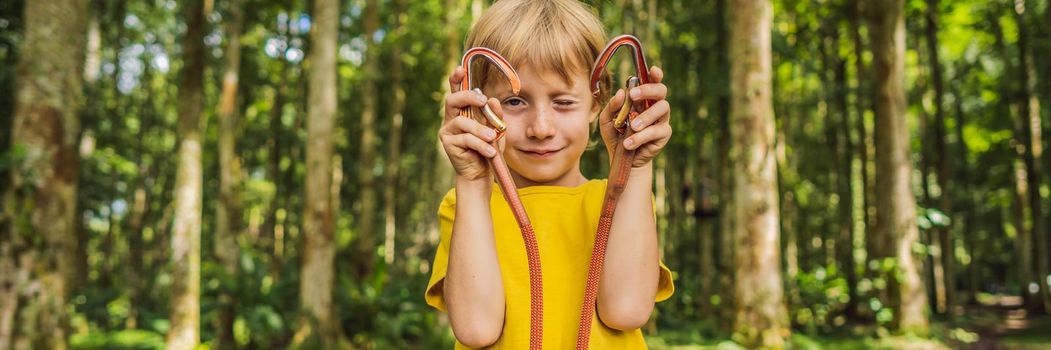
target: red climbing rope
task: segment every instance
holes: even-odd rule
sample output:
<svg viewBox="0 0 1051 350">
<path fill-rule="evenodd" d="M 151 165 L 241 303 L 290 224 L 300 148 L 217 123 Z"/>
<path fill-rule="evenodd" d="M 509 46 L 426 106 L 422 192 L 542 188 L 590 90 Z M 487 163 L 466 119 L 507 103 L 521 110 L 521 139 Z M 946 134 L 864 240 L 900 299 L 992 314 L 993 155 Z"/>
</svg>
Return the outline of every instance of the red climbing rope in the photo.
<svg viewBox="0 0 1051 350">
<path fill-rule="evenodd" d="M 489 161 L 490 166 L 493 170 L 504 197 L 508 203 L 519 226 L 526 248 L 530 281 L 530 349 L 538 350 L 542 349 L 543 323 L 543 292 L 541 264 L 539 250 L 536 237 L 526 212 L 517 193 L 517 188 L 501 155 L 498 151 Z M 471 63 L 474 58 L 479 57 L 485 58 L 497 66 L 500 70 L 509 80 L 513 94 L 518 94 L 520 90 L 520 81 L 518 75 L 508 61 L 496 52 L 488 48 L 474 47 L 465 53 L 461 62 L 467 73 L 461 83 L 461 90 L 471 90 Z M 497 140 L 502 137 L 506 129 L 506 124 L 486 105 L 482 110 L 484 118 L 497 133 Z M 460 116 L 473 118 L 473 112 L 469 107 L 461 110 Z"/>
<path fill-rule="evenodd" d="M 614 214 L 620 197 L 626 185 L 636 151 L 624 149 L 623 140 L 635 133 L 630 127 L 626 127 L 638 114 L 633 108 L 633 103 L 625 93 L 625 101 L 614 120 L 614 128 L 616 132 L 615 149 L 611 162 L 611 169 L 589 266 L 577 338 L 576 350 L 588 350 L 592 322 L 607 244 Z M 605 48 L 593 66 L 590 81 L 593 95 L 598 96 L 600 92 L 600 81 L 611 58 L 620 47 L 627 46 L 631 48 L 637 76 L 630 77 L 626 84 L 627 90 L 650 82 L 648 69 L 641 44 L 636 37 L 629 35 L 622 35 L 613 39 Z M 643 101 L 643 110 L 650 107 L 651 101 Z"/>
</svg>

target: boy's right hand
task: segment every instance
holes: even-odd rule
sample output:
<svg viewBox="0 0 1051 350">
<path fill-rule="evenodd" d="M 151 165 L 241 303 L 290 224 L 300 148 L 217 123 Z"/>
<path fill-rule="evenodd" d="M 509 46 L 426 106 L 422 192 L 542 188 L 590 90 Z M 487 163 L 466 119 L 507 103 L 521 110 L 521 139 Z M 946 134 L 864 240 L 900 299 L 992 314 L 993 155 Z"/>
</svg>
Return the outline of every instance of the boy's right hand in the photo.
<svg viewBox="0 0 1051 350">
<path fill-rule="evenodd" d="M 491 158 L 496 155 L 497 149 L 492 143 L 496 138 L 496 131 L 472 119 L 459 117 L 460 110 L 464 108 L 482 108 L 487 102 L 497 115 L 501 115 L 500 104 L 495 98 L 488 101 L 486 97 L 474 91 L 460 91 L 460 85 L 465 76 L 464 67 L 457 67 L 449 80 L 451 93 L 445 97 L 444 118 L 442 127 L 439 131 L 439 138 L 458 176 L 468 180 L 488 179 L 489 173 L 487 158 Z"/>
</svg>

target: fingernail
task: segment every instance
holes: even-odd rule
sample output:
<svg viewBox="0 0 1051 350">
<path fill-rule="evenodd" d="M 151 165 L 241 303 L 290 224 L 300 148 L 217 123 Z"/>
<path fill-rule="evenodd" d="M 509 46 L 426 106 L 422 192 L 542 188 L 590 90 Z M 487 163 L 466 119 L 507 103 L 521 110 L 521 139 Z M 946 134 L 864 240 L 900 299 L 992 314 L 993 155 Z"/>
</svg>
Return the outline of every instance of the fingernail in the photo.
<svg viewBox="0 0 1051 350">
<path fill-rule="evenodd" d="M 495 156 L 496 152 L 495 148 L 491 147 L 487 148 L 487 153 L 489 157 Z"/>
<path fill-rule="evenodd" d="M 633 98 L 631 99 L 636 99 L 641 95 L 641 91 L 639 88 L 635 88 L 630 90 L 630 96 Z"/>
<path fill-rule="evenodd" d="M 487 102 L 487 97 L 481 94 L 476 94 L 476 99 L 480 102 L 484 103 Z"/>
<path fill-rule="evenodd" d="M 490 139 L 494 138 L 496 135 L 495 131 L 491 129 L 487 129 L 485 132 L 485 135 Z"/>
<path fill-rule="evenodd" d="M 634 140 L 631 138 L 629 138 L 624 141 L 624 145 L 626 148 L 630 148 L 634 143 Z"/>
<path fill-rule="evenodd" d="M 642 127 L 643 122 L 642 121 L 641 119 L 635 119 L 632 123 L 632 127 L 637 131 L 639 131 Z"/>
</svg>

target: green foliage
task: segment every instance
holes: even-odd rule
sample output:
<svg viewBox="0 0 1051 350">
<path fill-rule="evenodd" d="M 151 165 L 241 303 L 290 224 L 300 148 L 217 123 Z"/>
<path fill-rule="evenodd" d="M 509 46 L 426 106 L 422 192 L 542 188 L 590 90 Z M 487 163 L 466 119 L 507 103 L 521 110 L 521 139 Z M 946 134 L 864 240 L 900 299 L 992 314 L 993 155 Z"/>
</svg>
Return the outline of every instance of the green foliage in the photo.
<svg viewBox="0 0 1051 350">
<path fill-rule="evenodd" d="M 918 214 L 917 219 L 917 225 L 922 230 L 929 230 L 935 228 L 942 228 L 949 227 L 952 223 L 951 218 L 942 211 L 936 208 L 922 208 L 922 207 L 917 210 Z"/>
<path fill-rule="evenodd" d="M 357 325 L 349 335 L 354 346 L 369 348 L 448 348 L 452 346 L 453 339 L 451 331 L 443 315 L 424 303 L 422 291 L 426 288 L 426 278 L 403 278 L 396 275 L 383 278 L 388 282 L 378 285 L 374 283 L 360 284 L 345 278 L 340 279 L 340 287 L 337 294 L 343 302 L 341 310 L 352 310 L 349 315 L 344 313 L 344 322 Z M 386 270 L 378 274 L 388 274 Z"/>
<path fill-rule="evenodd" d="M 422 297 L 436 240 L 436 204 L 451 185 L 435 140 L 449 65 L 474 17 L 470 1 L 407 1 L 406 13 L 395 13 L 392 0 L 380 1 L 379 36 L 363 37 L 363 1 L 342 2 L 338 61 L 339 103 L 336 150 L 343 164 L 336 218 L 337 282 L 334 298 L 343 331 L 352 347 L 380 349 L 449 348 L 454 341 L 446 318 L 425 304 Z M 773 0 L 772 63 L 773 106 L 776 118 L 781 256 L 786 273 L 790 262 L 798 273 L 784 284 L 793 334 L 787 341 L 793 349 L 868 349 L 932 343 L 924 339 L 890 336 L 889 327 L 899 315 L 881 296 L 899 275 L 897 260 L 878 257 L 866 248 L 871 233 L 875 183 L 872 114 L 870 30 L 865 23 L 854 29 L 848 0 Z M 186 26 L 174 0 L 92 0 L 92 14 L 100 22 L 100 80 L 86 85 L 81 123 L 77 229 L 84 257 L 76 257 L 83 280 L 71 297 L 74 349 L 153 349 L 161 347 L 168 327 L 171 275 L 169 260 L 177 147 L 178 74 L 183 64 L 179 36 Z M 219 292 L 229 292 L 235 301 L 234 338 L 240 349 L 289 347 L 300 315 L 298 293 L 300 274 L 307 110 L 310 1 L 247 0 L 237 107 L 239 114 L 236 150 L 244 173 L 237 197 L 242 203 L 237 275 L 226 275 L 213 252 L 219 168 L 216 108 L 225 60 L 227 1 L 216 1 L 208 22 L 205 111 L 203 117 L 204 218 L 202 224 L 202 339 L 208 347 L 217 336 Z M 1013 4 L 975 0 L 939 1 L 939 53 L 942 59 L 948 154 L 940 154 L 932 141 L 934 98 L 924 31 L 925 1 L 908 0 L 906 78 L 918 225 L 923 235 L 944 228 L 956 239 L 958 290 L 973 270 L 981 290 L 1021 293 L 1015 261 L 1019 237 L 1033 226 L 1024 203 L 1014 192 L 1024 138 L 1017 134 L 1018 41 L 1024 28 L 1032 38 L 1039 91 L 1046 91 L 1048 65 L 1042 12 L 1047 2 L 1027 2 L 1028 28 L 1013 21 Z M 633 33 L 643 37 L 650 63 L 665 69 L 675 133 L 659 163 L 661 243 L 665 262 L 675 270 L 677 294 L 657 306 L 653 323 L 645 328 L 651 348 L 742 349 L 728 339 L 733 307 L 730 267 L 718 262 L 733 253 L 718 240 L 726 235 L 732 164 L 724 164 L 730 81 L 725 35 L 732 5 L 717 1 L 653 1 L 657 13 L 650 13 L 649 1 L 591 2 L 611 33 Z M 12 172 L 32 182 L 33 150 L 10 143 L 16 93 L 24 0 L 0 1 L 0 197 L 7 193 Z M 386 246 L 376 246 L 377 272 L 358 277 L 351 248 L 362 235 L 384 238 L 383 224 L 374 232 L 358 232 L 362 171 L 384 178 L 389 161 L 397 165 L 393 265 L 385 263 Z M 376 82 L 378 158 L 374 168 L 360 169 L 360 114 L 367 74 L 361 70 L 367 42 L 385 67 Z M 385 153 L 395 86 L 404 88 L 402 154 L 391 160 Z M 952 324 L 932 335 L 947 342 L 973 344 L 978 334 L 970 324 Z M 587 177 L 605 177 L 609 163 L 594 149 L 584 155 L 582 170 Z M 27 227 L 29 205 L 4 198 L 3 209 L 14 208 L 17 231 L 38 240 Z M 937 158 L 950 157 L 950 185 L 938 184 Z M 402 81 L 390 80 L 385 64 L 399 58 L 403 64 Z M 852 288 L 857 288 L 858 319 L 846 318 Z M 926 265 L 935 250 L 933 243 L 913 247 Z M 1022 334 L 1020 341 L 1049 342 L 1035 334 Z M 397 16 L 406 18 L 403 34 L 395 36 Z M 851 243 L 838 236 L 846 228 L 853 234 Z M 845 223 L 839 211 L 844 202 L 850 210 Z M 847 262 L 835 249 L 850 246 Z M 938 201 L 943 193 L 953 199 L 945 208 Z M 1039 95 L 1046 118 L 1049 96 Z M 847 272 L 857 273 L 852 287 Z M 378 211 L 374 222 L 386 222 Z"/>
<path fill-rule="evenodd" d="M 99 332 L 74 335 L 70 340 L 71 348 L 78 350 L 155 350 L 164 349 L 164 335 L 160 333 L 143 330 L 121 330 L 113 332 Z"/>
<path fill-rule="evenodd" d="M 799 296 L 798 305 L 794 305 L 791 309 L 791 316 L 793 324 L 808 333 L 822 332 L 826 333 L 845 325 L 847 320 L 844 314 L 849 298 L 849 292 L 846 279 L 838 267 L 833 265 L 826 268 L 821 266 L 810 272 L 801 272 L 797 275 L 796 286 Z"/>
<path fill-rule="evenodd" d="M 0 171 L 5 172 L 11 169 L 15 169 L 26 160 L 28 151 L 24 144 L 16 144 L 0 152 Z"/>
</svg>

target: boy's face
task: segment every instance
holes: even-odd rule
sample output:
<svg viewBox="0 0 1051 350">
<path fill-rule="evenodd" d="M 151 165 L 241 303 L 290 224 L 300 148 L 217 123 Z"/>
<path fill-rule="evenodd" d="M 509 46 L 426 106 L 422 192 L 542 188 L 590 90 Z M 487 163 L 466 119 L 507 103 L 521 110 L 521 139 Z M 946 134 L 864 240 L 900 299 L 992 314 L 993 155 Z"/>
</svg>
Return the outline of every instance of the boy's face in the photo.
<svg viewBox="0 0 1051 350">
<path fill-rule="evenodd" d="M 573 75 L 571 83 L 567 84 L 558 73 L 548 69 L 538 70 L 531 65 L 526 65 L 516 69 L 522 82 L 519 96 L 512 95 L 506 83 L 497 83 L 485 91 L 487 95 L 500 100 L 507 131 L 501 142 L 501 150 L 516 183 L 521 187 L 538 185 L 575 186 L 582 184 L 585 180 L 579 169 L 580 159 L 587 146 L 590 132 L 589 124 L 596 114 L 596 104 L 590 93 L 586 72 Z"/>
</svg>

